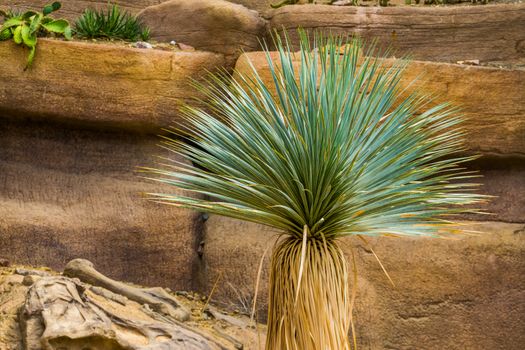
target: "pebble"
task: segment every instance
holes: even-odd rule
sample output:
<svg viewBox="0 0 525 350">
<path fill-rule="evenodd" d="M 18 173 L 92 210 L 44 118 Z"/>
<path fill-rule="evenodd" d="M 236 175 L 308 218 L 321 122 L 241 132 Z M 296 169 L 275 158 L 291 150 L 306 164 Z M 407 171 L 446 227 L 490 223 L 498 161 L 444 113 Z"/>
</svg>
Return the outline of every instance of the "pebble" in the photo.
<svg viewBox="0 0 525 350">
<path fill-rule="evenodd" d="M 0 258 L 0 267 L 8 267 L 10 266 L 10 262 L 6 259 Z"/>
<path fill-rule="evenodd" d="M 186 51 L 195 51 L 195 48 L 189 45 L 188 45 L 181 43 L 176 44 L 178 45 L 179 49 Z"/>
<path fill-rule="evenodd" d="M 32 270 L 20 268 L 18 268 L 15 270 L 15 274 L 24 276 L 31 275 L 39 276 L 43 277 L 52 275 L 48 272 L 39 270 Z"/>
<path fill-rule="evenodd" d="M 134 47 L 144 49 L 152 49 L 153 47 L 153 45 L 149 43 L 143 41 L 139 41 L 134 44 Z"/>
<path fill-rule="evenodd" d="M 352 5 L 353 1 L 351 0 L 339 0 L 334 2 L 330 5 L 339 6 L 348 6 Z"/>
<path fill-rule="evenodd" d="M 171 41 L 170 42 L 171 45 L 175 45 L 178 43 L 174 40 L 173 40 Z"/>
<path fill-rule="evenodd" d="M 457 64 L 466 65 L 479 65 L 480 63 L 480 61 L 476 59 L 474 60 L 465 60 L 457 61 Z"/>
<path fill-rule="evenodd" d="M 40 276 L 30 275 L 25 275 L 22 281 L 22 284 L 25 286 L 30 286 L 32 285 L 41 278 Z"/>
</svg>

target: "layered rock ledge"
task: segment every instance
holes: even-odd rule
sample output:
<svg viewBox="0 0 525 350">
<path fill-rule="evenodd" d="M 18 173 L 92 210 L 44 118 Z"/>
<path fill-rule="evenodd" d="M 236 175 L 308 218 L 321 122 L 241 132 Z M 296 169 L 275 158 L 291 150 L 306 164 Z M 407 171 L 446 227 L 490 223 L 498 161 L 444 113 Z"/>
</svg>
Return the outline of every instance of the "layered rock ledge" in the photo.
<svg viewBox="0 0 525 350">
<path fill-rule="evenodd" d="M 317 30 L 340 34 L 355 34 L 367 39 L 377 40 L 380 46 L 393 49 L 396 55 L 410 54 L 412 58 L 419 60 L 453 62 L 472 59 L 483 61 L 525 59 L 525 53 L 525 4 L 494 4 L 496 5 L 473 6 L 380 7 L 376 6 L 368 7 L 313 5 L 302 5 L 286 6 L 266 13 L 269 23 L 269 27 L 278 30 L 287 29 L 292 44 L 297 42 L 297 34 L 294 29 L 300 27 L 306 30 Z"/>
<path fill-rule="evenodd" d="M 2 73 L 0 77 L 0 114 L 17 116 L 32 117 L 40 119 L 66 121 L 91 125 L 100 124 L 107 127 L 114 126 L 144 132 L 156 132 L 161 127 L 178 123 L 178 111 L 181 106 L 200 96 L 191 86 L 191 79 L 197 79 L 223 66 L 225 62 L 221 54 L 197 51 L 167 51 L 152 49 L 138 49 L 115 44 L 97 44 L 86 42 L 40 39 L 33 68 L 23 71 L 26 59 L 27 50 L 10 42 L 0 42 L 0 60 L 2 64 Z"/>
</svg>

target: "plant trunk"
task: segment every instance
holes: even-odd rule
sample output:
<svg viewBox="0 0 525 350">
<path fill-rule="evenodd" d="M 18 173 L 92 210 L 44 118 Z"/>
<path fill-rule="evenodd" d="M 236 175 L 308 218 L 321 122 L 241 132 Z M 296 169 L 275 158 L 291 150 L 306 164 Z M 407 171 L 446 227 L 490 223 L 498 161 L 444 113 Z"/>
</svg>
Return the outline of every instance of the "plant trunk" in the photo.
<svg viewBox="0 0 525 350">
<path fill-rule="evenodd" d="M 295 237 L 288 237 L 277 244 L 272 256 L 271 264 L 267 342 L 266 350 L 350 350 L 348 335 L 350 324 L 350 299 L 347 264 L 343 253 L 334 240 L 327 240 L 309 237 L 305 241 Z"/>
</svg>

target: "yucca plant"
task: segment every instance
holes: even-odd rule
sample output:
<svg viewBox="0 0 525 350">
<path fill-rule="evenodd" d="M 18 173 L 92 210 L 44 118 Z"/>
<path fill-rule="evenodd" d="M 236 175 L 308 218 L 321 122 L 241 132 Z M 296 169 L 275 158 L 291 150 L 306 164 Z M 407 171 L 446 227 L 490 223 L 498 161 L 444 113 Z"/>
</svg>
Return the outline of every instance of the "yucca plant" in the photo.
<svg viewBox="0 0 525 350">
<path fill-rule="evenodd" d="M 463 169 L 460 165 L 472 158 L 461 155 L 465 148 L 460 124 L 462 120 L 456 109 L 446 104 L 429 107 L 429 98 L 416 91 L 407 95 L 399 81 L 408 61 L 398 60 L 391 63 L 374 57 L 374 51 L 365 51 L 360 40 L 339 37 L 315 38 L 312 45 L 305 32 L 301 32 L 300 52 L 292 53 L 286 42 L 276 37 L 277 57 L 265 49 L 272 82 L 265 82 L 252 65 L 252 72 L 235 74 L 232 81 L 217 75 L 201 87 L 206 96 L 207 109 L 187 107 L 184 114 L 194 143 L 183 142 L 186 131 L 175 129 L 162 141 L 165 148 L 198 166 L 193 167 L 176 159 L 166 158 L 157 169 L 146 169 L 156 175 L 154 179 L 194 193 L 205 195 L 209 199 L 199 199 L 180 194 L 149 194 L 154 200 L 179 207 L 199 210 L 272 226 L 282 231 L 271 258 L 267 350 L 338 350 L 351 348 L 348 339 L 351 310 L 348 264 L 337 240 L 346 236 L 396 236 L 439 237 L 451 231 L 450 215 L 472 211 L 468 205 L 481 201 L 483 197 L 472 193 L 473 185 L 464 180 L 477 175 Z"/>
<path fill-rule="evenodd" d="M 146 41 L 149 40 L 150 32 L 149 28 L 142 24 L 140 19 L 126 11 L 122 11 L 117 5 L 108 6 L 107 10 L 102 10 L 86 9 L 76 21 L 74 26 L 76 34 L 80 37 L 92 39 L 97 38 L 115 39 L 131 41 L 142 40 Z"/>
</svg>

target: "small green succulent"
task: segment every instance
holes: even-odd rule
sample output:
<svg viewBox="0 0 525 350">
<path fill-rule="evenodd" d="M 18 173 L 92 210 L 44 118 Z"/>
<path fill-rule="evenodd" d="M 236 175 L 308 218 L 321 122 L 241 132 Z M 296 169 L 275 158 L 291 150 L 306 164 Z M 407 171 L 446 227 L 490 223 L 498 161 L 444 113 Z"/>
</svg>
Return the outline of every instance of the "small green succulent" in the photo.
<svg viewBox="0 0 525 350">
<path fill-rule="evenodd" d="M 0 29 L 0 41 L 8 40 L 12 38 L 15 43 L 21 45 L 28 47 L 30 50 L 25 69 L 31 67 L 35 54 L 37 42 L 37 37 L 50 33 L 62 35 L 69 40 L 71 39 L 71 28 L 68 21 L 64 19 L 55 19 L 48 15 L 58 10 L 62 7 L 60 2 L 55 2 L 44 7 L 42 12 L 28 11 L 22 13 L 11 10 L 5 11 L 0 9 L 0 16 L 3 16 L 5 20 Z"/>
<path fill-rule="evenodd" d="M 126 11 L 121 10 L 117 5 L 109 5 L 107 10 L 86 9 L 79 18 L 75 21 L 74 28 L 76 35 L 83 38 L 93 39 L 97 38 L 108 39 L 113 39 L 129 41 L 141 40 L 145 41 L 149 40 L 150 34 L 150 29 L 143 24 L 140 19 Z"/>
</svg>

